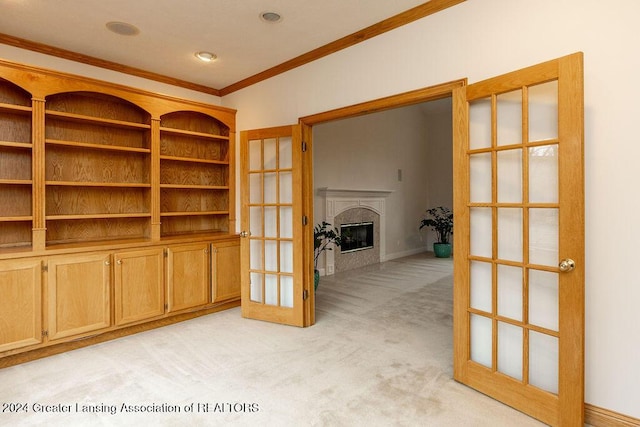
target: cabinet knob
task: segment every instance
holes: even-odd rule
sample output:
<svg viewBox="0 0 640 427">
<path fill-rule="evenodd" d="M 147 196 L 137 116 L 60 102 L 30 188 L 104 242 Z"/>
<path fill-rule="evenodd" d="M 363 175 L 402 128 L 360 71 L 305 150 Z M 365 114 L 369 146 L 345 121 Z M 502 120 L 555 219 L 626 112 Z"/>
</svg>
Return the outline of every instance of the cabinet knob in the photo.
<svg viewBox="0 0 640 427">
<path fill-rule="evenodd" d="M 110 261 L 105 261 L 105 265 L 109 266 L 111 264 Z"/>
<path fill-rule="evenodd" d="M 118 265 L 121 265 L 122 264 L 122 260 L 120 259 L 119 259 L 116 261 Z"/>
</svg>

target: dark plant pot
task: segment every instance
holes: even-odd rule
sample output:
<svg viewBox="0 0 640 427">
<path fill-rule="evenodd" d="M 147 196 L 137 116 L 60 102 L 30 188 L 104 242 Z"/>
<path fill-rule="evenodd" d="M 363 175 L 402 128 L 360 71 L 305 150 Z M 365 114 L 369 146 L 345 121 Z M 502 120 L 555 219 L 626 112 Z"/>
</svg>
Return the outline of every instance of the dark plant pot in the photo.
<svg viewBox="0 0 640 427">
<path fill-rule="evenodd" d="M 448 258 L 451 256 L 452 250 L 452 245 L 449 243 L 434 243 L 433 245 L 435 256 L 439 258 Z"/>
<path fill-rule="evenodd" d="M 320 274 L 318 270 L 314 270 L 314 291 L 317 291 L 318 286 L 320 278 Z"/>
</svg>

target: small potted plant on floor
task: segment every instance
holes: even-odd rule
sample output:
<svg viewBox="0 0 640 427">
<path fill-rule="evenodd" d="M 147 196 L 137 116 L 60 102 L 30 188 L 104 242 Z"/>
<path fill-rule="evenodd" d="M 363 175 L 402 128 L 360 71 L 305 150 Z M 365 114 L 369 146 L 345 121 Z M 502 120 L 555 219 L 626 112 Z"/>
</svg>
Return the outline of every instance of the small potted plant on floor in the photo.
<svg viewBox="0 0 640 427">
<path fill-rule="evenodd" d="M 314 228 L 314 290 L 317 290 L 319 279 L 319 271 L 317 267 L 318 261 L 320 254 L 326 250 L 333 250 L 332 246 L 340 246 L 341 242 L 341 238 L 339 230 L 336 227 L 332 228 L 330 224 L 324 221 L 320 224 L 317 224 Z"/>
<path fill-rule="evenodd" d="M 448 207 L 437 207 L 426 210 L 426 216 L 421 221 L 420 230 L 424 227 L 430 227 L 437 235 L 437 240 L 433 245 L 435 256 L 442 258 L 449 258 L 453 249 L 449 240 L 451 235 L 453 232 L 453 213 Z"/>
</svg>

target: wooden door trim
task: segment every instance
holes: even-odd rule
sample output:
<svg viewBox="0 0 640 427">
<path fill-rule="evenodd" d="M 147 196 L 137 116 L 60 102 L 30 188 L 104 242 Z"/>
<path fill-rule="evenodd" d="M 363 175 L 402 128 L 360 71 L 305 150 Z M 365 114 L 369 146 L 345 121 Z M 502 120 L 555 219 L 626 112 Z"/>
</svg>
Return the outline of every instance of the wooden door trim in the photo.
<svg viewBox="0 0 640 427">
<path fill-rule="evenodd" d="M 435 100 L 450 97 L 455 88 L 467 86 L 467 79 L 464 78 L 432 86 L 385 97 L 327 111 L 299 118 L 300 123 L 310 126 L 336 120 L 360 116 L 368 114 Z"/>
<path fill-rule="evenodd" d="M 307 225 L 303 227 L 302 237 L 303 259 L 303 276 L 304 290 L 308 296 L 304 303 L 304 327 L 315 325 L 315 290 L 313 285 L 314 271 L 314 238 L 313 229 L 315 224 L 314 219 L 313 194 L 314 196 L 313 181 L 313 173 L 312 126 L 300 121 L 302 141 L 306 144 L 306 149 L 302 153 L 302 215 L 307 218 Z"/>
</svg>

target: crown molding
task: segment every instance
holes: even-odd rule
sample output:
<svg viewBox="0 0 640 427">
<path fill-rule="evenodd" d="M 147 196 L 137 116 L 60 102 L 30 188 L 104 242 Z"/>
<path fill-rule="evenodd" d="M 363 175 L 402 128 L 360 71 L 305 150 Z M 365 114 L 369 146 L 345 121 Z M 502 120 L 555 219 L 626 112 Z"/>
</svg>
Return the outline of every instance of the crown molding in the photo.
<svg viewBox="0 0 640 427">
<path fill-rule="evenodd" d="M 397 28 L 461 3 L 467 0 L 432 0 L 368 27 L 306 53 L 269 69 L 220 89 L 220 95 L 224 96 L 270 78 L 347 48 Z"/>
<path fill-rule="evenodd" d="M 113 62 L 71 51 L 54 47 L 5 34 L 0 33 L 0 43 L 72 61 L 89 65 L 155 81 L 200 92 L 216 96 L 220 96 L 220 92 L 216 89 L 163 75 Z"/>
<path fill-rule="evenodd" d="M 318 48 L 271 68 L 225 87 L 221 89 L 217 89 L 156 73 L 79 53 L 55 47 L 0 33 L 0 43 L 93 66 L 111 70 L 199 92 L 222 97 L 275 76 L 286 72 L 377 36 L 384 33 L 459 4 L 467 0 L 432 0 Z"/>
</svg>

